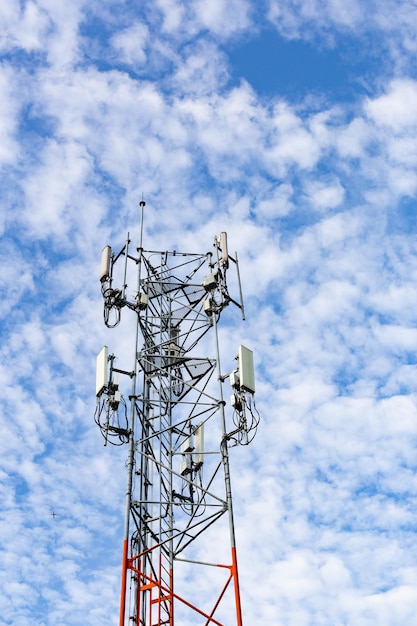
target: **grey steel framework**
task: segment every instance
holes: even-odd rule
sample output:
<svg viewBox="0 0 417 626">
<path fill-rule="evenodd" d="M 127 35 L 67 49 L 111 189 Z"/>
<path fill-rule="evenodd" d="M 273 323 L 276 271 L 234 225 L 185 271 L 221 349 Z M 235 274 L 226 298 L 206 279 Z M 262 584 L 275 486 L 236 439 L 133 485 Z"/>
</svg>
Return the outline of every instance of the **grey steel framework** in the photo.
<svg viewBox="0 0 417 626">
<path fill-rule="evenodd" d="M 214 252 L 201 254 L 144 250 L 142 246 L 143 202 L 139 245 L 132 254 L 129 234 L 123 248 L 115 255 L 108 245 L 103 250 L 101 276 L 105 324 L 112 328 L 120 322 L 122 309 L 130 310 L 136 319 L 132 370 L 116 368 L 116 357 L 104 348 L 98 356 L 96 420 L 102 431 L 106 443 L 127 444 L 127 479 L 120 614 L 120 625 L 155 626 L 182 624 L 205 625 L 242 624 L 229 465 L 229 446 L 249 443 L 256 431 L 258 418 L 253 399 L 254 389 L 252 352 L 241 345 L 236 368 L 229 374 L 221 374 L 217 326 L 223 309 L 230 304 L 236 305 L 244 316 L 237 259 L 228 254 L 226 233 L 214 238 Z M 227 425 L 222 386 L 229 376 L 232 387 L 231 424 Z M 226 277 L 230 263 L 237 271 L 238 299 L 229 295 Z M 218 560 L 213 547 L 213 541 L 224 551 L 224 538 L 231 547 L 229 564 Z M 119 375 L 131 378 L 129 399 L 124 400 L 118 380 Z M 134 267 L 136 284 L 132 298 L 127 297 L 129 267 Z M 223 577 L 220 587 L 216 576 L 206 575 L 207 567 L 215 568 Z M 213 356 L 208 356 L 208 336 L 214 335 Z M 121 268 L 122 286 L 114 287 L 117 268 Z M 228 537 L 224 537 L 224 519 Z M 178 567 L 183 567 L 177 580 Z"/>
</svg>

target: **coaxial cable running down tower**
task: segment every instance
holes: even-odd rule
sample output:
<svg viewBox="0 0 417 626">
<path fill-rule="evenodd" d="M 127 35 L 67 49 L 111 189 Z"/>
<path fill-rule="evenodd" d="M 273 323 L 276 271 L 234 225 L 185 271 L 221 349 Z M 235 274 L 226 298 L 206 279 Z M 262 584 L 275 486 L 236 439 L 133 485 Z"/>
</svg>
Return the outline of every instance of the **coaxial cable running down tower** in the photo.
<svg viewBox="0 0 417 626">
<path fill-rule="evenodd" d="M 141 201 L 140 245 L 132 251 L 129 233 L 123 248 L 115 254 L 109 245 L 103 249 L 100 278 L 104 303 L 104 322 L 110 329 L 120 324 L 122 311 L 129 312 L 135 321 L 131 369 L 118 366 L 118 359 L 104 346 L 97 358 L 96 394 L 97 398 L 96 420 L 106 443 L 127 446 L 127 478 L 119 626 L 180 626 L 221 626 L 242 625 L 242 621 L 229 464 L 229 448 L 238 444 L 248 444 L 254 436 L 259 420 L 254 401 L 255 383 L 252 351 L 243 346 L 239 346 L 235 368 L 226 374 L 221 373 L 218 326 L 223 309 L 234 304 L 244 317 L 237 256 L 229 256 L 226 232 L 214 239 L 214 251 L 202 254 L 145 250 L 142 245 L 144 201 Z M 229 293 L 226 277 L 230 264 L 234 266 L 239 297 L 235 300 Z M 226 403 L 223 398 L 223 384 L 228 378 L 232 387 L 230 418 L 226 418 Z M 133 295 L 128 294 L 128 280 L 133 276 Z M 121 380 L 129 388 L 125 399 Z M 206 356 L 213 342 L 213 357 Z"/>
</svg>

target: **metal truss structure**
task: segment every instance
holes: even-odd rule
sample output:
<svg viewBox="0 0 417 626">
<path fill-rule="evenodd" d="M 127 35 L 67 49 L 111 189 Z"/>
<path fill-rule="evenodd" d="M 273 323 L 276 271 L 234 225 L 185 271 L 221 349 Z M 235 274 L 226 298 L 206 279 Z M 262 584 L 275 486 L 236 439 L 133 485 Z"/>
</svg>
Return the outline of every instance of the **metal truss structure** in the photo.
<svg viewBox="0 0 417 626">
<path fill-rule="evenodd" d="M 255 391 L 252 352 L 243 346 L 239 347 L 237 368 L 225 375 L 221 374 L 218 325 L 223 308 L 235 304 L 244 316 L 237 258 L 228 254 L 226 232 L 214 239 L 214 251 L 203 254 L 144 250 L 142 244 L 144 204 L 142 200 L 140 245 L 132 254 L 129 235 L 123 248 L 115 255 L 109 245 L 103 249 L 101 275 L 105 324 L 111 328 L 119 324 L 123 308 L 135 315 L 135 336 L 132 340 L 133 361 L 131 370 L 116 367 L 116 357 L 104 346 L 97 358 L 97 403 L 96 420 L 107 443 L 127 446 L 127 481 L 119 626 L 201 625 L 206 626 L 242 625 L 242 621 L 229 464 L 229 448 L 233 445 L 250 443 L 259 421 L 252 397 Z M 240 296 L 235 300 L 229 294 L 226 278 L 230 263 L 236 268 Z M 232 387 L 231 425 L 227 423 L 222 386 L 229 377 Z M 129 266 L 136 272 L 134 295 L 129 299 L 127 293 Z M 129 382 L 130 392 L 126 401 L 119 382 L 120 375 Z M 214 335 L 214 356 L 207 356 L 210 334 Z M 115 288 L 117 268 L 121 268 L 121 288 Z"/>
</svg>

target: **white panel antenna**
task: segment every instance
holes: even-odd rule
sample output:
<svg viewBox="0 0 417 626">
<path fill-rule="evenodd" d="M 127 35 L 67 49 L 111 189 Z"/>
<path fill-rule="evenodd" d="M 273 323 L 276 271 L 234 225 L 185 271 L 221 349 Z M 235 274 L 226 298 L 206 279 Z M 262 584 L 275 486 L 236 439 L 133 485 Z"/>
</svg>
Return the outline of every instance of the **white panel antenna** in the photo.
<svg viewBox="0 0 417 626">
<path fill-rule="evenodd" d="M 222 255 L 222 260 L 225 268 L 227 269 L 229 266 L 229 259 L 227 241 L 227 233 L 223 231 L 220 235 L 220 244 Z"/>
<path fill-rule="evenodd" d="M 184 454 L 192 452 L 194 449 L 193 440 L 192 436 L 189 436 L 181 445 L 181 453 Z"/>
<path fill-rule="evenodd" d="M 204 458 L 204 425 L 202 422 L 197 428 L 194 434 L 194 443 L 195 453 L 194 457 L 195 469 L 200 469 L 203 464 Z"/>
<path fill-rule="evenodd" d="M 253 352 L 249 349 L 240 344 L 238 352 L 239 374 L 240 384 L 240 388 L 251 393 L 255 393 L 255 382 L 254 371 Z"/>
<path fill-rule="evenodd" d="M 104 346 L 101 350 L 97 356 L 96 365 L 96 396 L 99 397 L 108 386 L 108 347 Z"/>
</svg>

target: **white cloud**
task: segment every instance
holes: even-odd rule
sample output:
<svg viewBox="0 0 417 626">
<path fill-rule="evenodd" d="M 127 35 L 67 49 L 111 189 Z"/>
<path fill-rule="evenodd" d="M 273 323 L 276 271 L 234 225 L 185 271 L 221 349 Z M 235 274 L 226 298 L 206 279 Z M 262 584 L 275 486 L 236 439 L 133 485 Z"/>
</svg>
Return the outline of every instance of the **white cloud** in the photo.
<svg viewBox="0 0 417 626">
<path fill-rule="evenodd" d="M 331 25 L 337 28 L 351 28 L 359 25 L 364 16 L 364 9 L 357 0 L 351 3 L 348 9 L 344 3 L 339 0 L 309 0 L 305 1 L 297 0 L 287 0 L 284 2 L 278 2 L 275 0 L 270 0 L 268 18 L 286 35 L 292 37 L 299 37 L 303 36 L 302 25 L 325 27 Z"/>
<path fill-rule="evenodd" d="M 62 237 L 72 226 L 72 220 L 77 217 L 69 211 L 70 202 L 77 196 L 81 200 L 78 190 L 85 182 L 91 166 L 91 159 L 83 146 L 74 142 L 69 144 L 51 139 L 46 144 L 42 155 L 43 159 L 39 165 L 27 179 L 25 186 L 27 208 L 25 218 L 26 224 L 35 235 Z"/>
<path fill-rule="evenodd" d="M 14 73 L 13 68 L 4 64 L 1 68 L 0 73 L 0 91 L 2 95 L 0 106 L 0 166 L 14 164 L 19 156 L 20 148 L 16 138 L 16 134 L 18 125 L 18 117 L 20 113 L 20 104 L 14 77 Z"/>
<path fill-rule="evenodd" d="M 319 36 L 323 44 L 323 37 L 332 47 L 339 33 L 351 32 L 355 35 L 370 32 L 375 35 L 383 34 L 394 56 L 399 61 L 398 54 L 403 55 L 402 49 L 410 53 L 415 53 L 415 21 L 412 17 L 416 11 L 415 4 L 411 1 L 398 2 L 391 0 L 370 1 L 365 3 L 357 0 L 347 5 L 339 0 L 285 0 L 281 2 L 270 0 L 268 4 L 268 18 L 284 36 L 295 38 L 306 38 L 311 39 Z"/>
<path fill-rule="evenodd" d="M 147 59 L 146 51 L 146 47 L 148 43 L 149 35 L 149 31 L 146 25 L 142 23 L 137 23 L 121 31 L 118 31 L 111 39 L 111 43 L 113 47 L 118 54 L 121 61 L 136 66 L 140 67 L 144 65 Z"/>
<path fill-rule="evenodd" d="M 294 207 L 291 197 L 293 192 L 292 186 L 288 183 L 283 183 L 274 188 L 268 189 L 262 197 L 256 204 L 256 213 L 261 218 L 263 217 L 272 219 L 286 215 L 292 211 Z"/>
<path fill-rule="evenodd" d="M 228 2 L 224 0 L 214 0 L 208 4 L 199 0 L 190 0 L 186 3 L 175 0 L 157 0 L 157 6 L 162 14 L 162 29 L 164 33 L 177 36 L 181 33 L 188 37 L 194 35 L 200 31 L 207 31 L 221 38 L 227 38 L 236 34 L 250 26 L 251 3 L 246 0 L 232 0 Z"/>
<path fill-rule="evenodd" d="M 188 6 L 178 0 L 157 0 L 156 3 L 163 16 L 163 31 L 170 33 L 173 32 L 180 31 L 185 27 L 187 27 L 188 16 L 187 11 Z"/>
<path fill-rule="evenodd" d="M 417 86 L 414 81 L 404 79 L 402 80 L 395 80 L 390 84 L 388 92 L 367 102 L 365 109 L 370 118 L 378 125 L 384 126 L 394 132 L 409 131 L 415 128 L 417 121 Z"/>
<path fill-rule="evenodd" d="M 0 45 L 3 49 L 12 48 L 10 49 L 20 48 L 28 52 L 37 51 L 43 49 L 44 43 L 44 38 L 46 37 L 51 24 L 46 11 L 35 2 L 29 1 L 23 5 L 15 0 L 10 1 L 0 9 L 0 22 L 2 30 L 4 34 L 0 41 Z"/>
<path fill-rule="evenodd" d="M 357 117 L 345 127 L 338 130 L 336 140 L 336 144 L 341 155 L 351 159 L 360 158 L 365 154 L 373 138 L 373 134 L 372 130 L 363 118 Z"/>
<path fill-rule="evenodd" d="M 194 0 L 194 8 L 197 18 L 202 28 L 206 28 L 216 34 L 223 36 L 229 36 L 245 29 L 249 27 L 250 23 L 249 15 L 250 9 L 250 3 L 245 0 L 214 0 L 208 3 L 203 0 Z"/>
<path fill-rule="evenodd" d="M 13 310 L 19 303 L 22 299 L 27 301 L 31 298 L 35 288 L 34 277 L 34 269 L 29 259 L 24 258 L 21 251 L 11 242 L 6 242 L 0 254 L 2 265 L 5 269 L 3 276 L 3 285 L 4 295 L 0 307 L 0 316 L 5 320 L 9 317 Z"/>
<path fill-rule="evenodd" d="M 227 82 L 229 77 L 226 67 L 226 61 L 225 57 L 216 46 L 208 42 L 200 43 L 196 45 L 191 45 L 185 49 L 182 56 L 177 61 L 177 67 L 170 80 L 175 90 L 179 90 L 182 93 L 189 93 L 203 96 L 208 93 L 210 94 L 216 91 Z"/>
<path fill-rule="evenodd" d="M 305 187 L 306 194 L 313 208 L 314 208 L 320 211 L 324 211 L 328 209 L 333 209 L 341 205 L 344 198 L 345 192 L 339 181 L 326 183 L 326 182 L 312 181 L 307 183 Z"/>
</svg>

